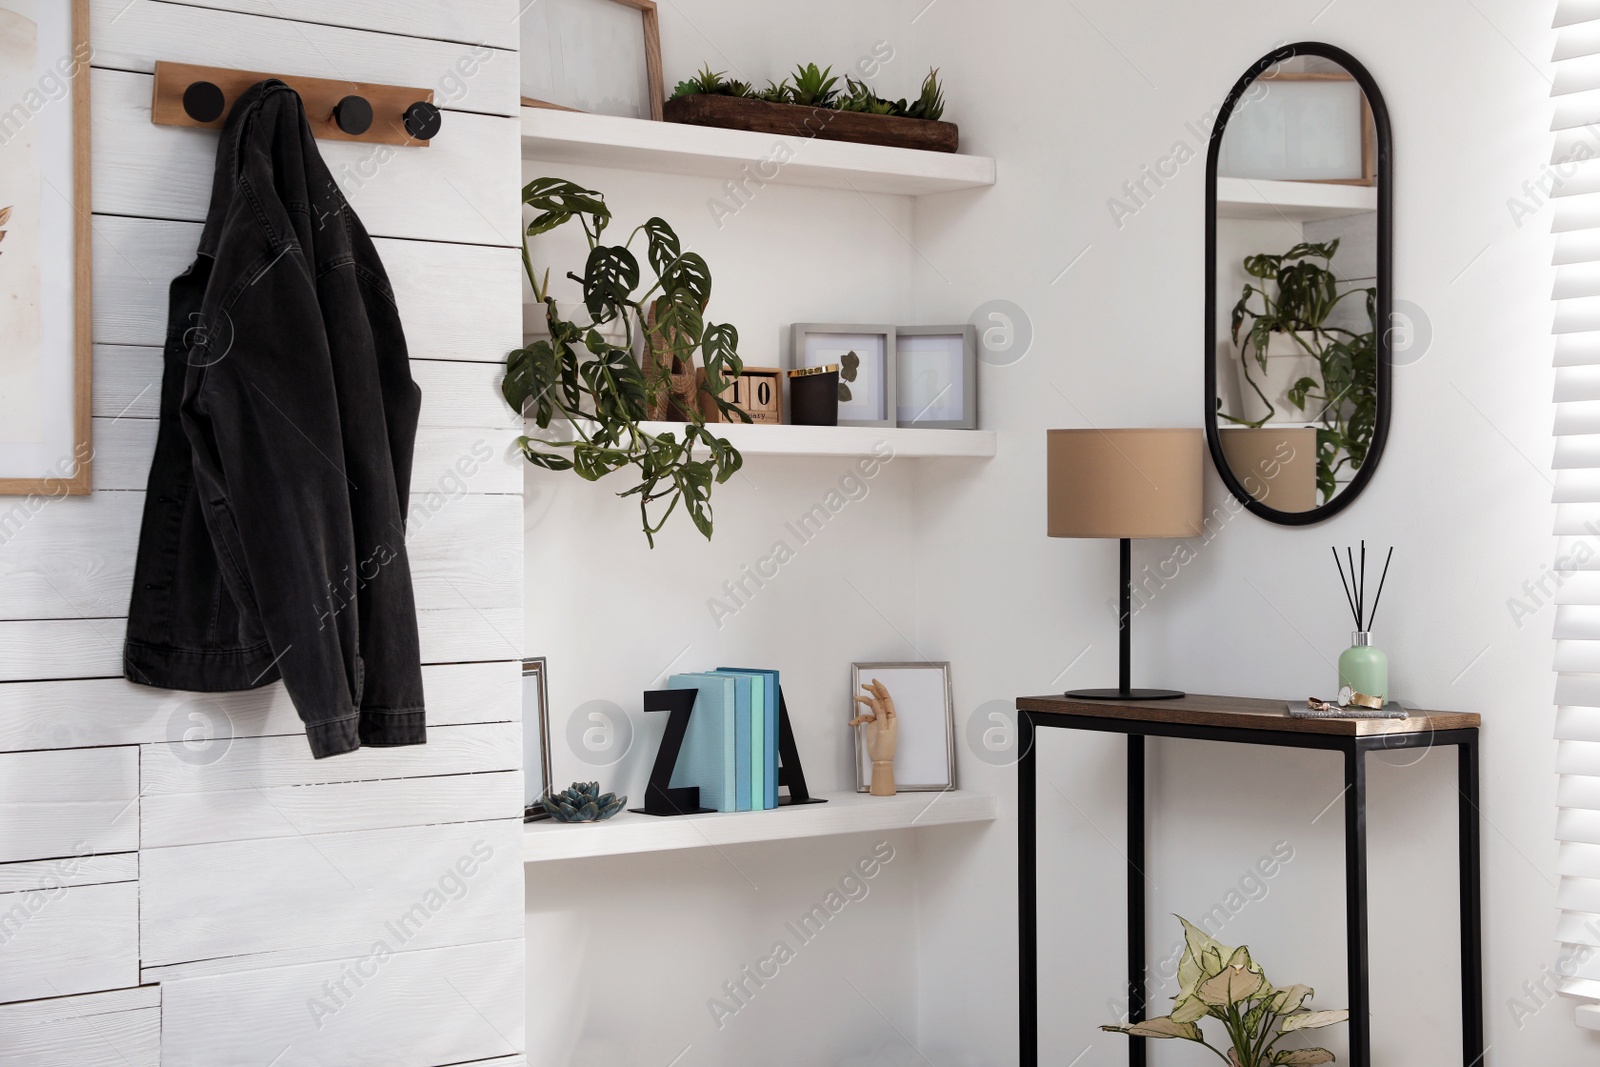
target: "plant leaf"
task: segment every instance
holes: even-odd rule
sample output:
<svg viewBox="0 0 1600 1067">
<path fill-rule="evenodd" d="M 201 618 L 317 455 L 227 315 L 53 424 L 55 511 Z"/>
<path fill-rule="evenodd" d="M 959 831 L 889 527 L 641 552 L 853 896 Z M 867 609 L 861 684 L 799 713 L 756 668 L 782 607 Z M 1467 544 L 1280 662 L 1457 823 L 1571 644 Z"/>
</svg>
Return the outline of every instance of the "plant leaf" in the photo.
<svg viewBox="0 0 1600 1067">
<path fill-rule="evenodd" d="M 1218 974 L 1202 982 L 1198 987 L 1197 996 L 1204 1002 L 1213 1007 L 1222 1007 L 1236 1005 L 1253 997 L 1262 987 L 1264 980 L 1261 974 L 1238 965 L 1229 965 Z"/>
<path fill-rule="evenodd" d="M 579 280 L 583 286 L 585 306 L 598 324 L 611 321 L 621 313 L 640 280 L 640 269 L 636 258 L 626 247 L 600 245 L 592 249 L 586 262 L 584 276 Z"/>
<path fill-rule="evenodd" d="M 529 183 L 522 189 L 522 203 L 541 213 L 527 226 L 526 235 L 532 236 L 552 230 L 580 214 L 588 214 L 594 221 L 594 229 L 598 233 L 610 219 L 609 208 L 605 205 L 603 195 L 563 179 L 544 177 Z"/>
<path fill-rule="evenodd" d="M 1197 996 L 1187 995 L 1180 998 L 1169 1016 L 1176 1022 L 1195 1022 L 1209 1014 L 1209 1006 Z"/>
<path fill-rule="evenodd" d="M 1302 984 L 1298 984 L 1276 991 L 1270 1002 L 1271 1010 L 1276 1014 L 1285 1015 L 1299 1010 L 1306 1000 L 1314 994 L 1313 988 Z"/>
<path fill-rule="evenodd" d="M 1123 1033 L 1129 1036 L 1165 1039 L 1181 1039 L 1193 1041 L 1202 1041 L 1201 1031 L 1195 1023 L 1179 1023 L 1168 1017 L 1160 1017 L 1124 1026 L 1110 1025 L 1100 1026 L 1103 1031 Z"/>
<path fill-rule="evenodd" d="M 659 217 L 652 217 L 641 226 L 647 238 L 647 259 L 659 278 L 681 255 L 681 242 L 668 223 Z"/>
<path fill-rule="evenodd" d="M 1280 1050 L 1274 1053 L 1271 1063 L 1276 1067 L 1310 1067 L 1335 1061 L 1335 1055 L 1326 1049 L 1313 1047 L 1293 1050 Z"/>
<path fill-rule="evenodd" d="M 1202 929 L 1193 925 L 1181 916 L 1177 916 L 1184 929 L 1186 947 L 1179 964 L 1178 977 L 1183 995 L 1192 995 L 1201 980 L 1217 971 L 1206 971 L 1202 958 L 1208 949 L 1217 948 L 1219 952 L 1226 951 L 1231 955 L 1231 951 L 1224 948 Z"/>
<path fill-rule="evenodd" d="M 1301 1012 L 1285 1016 L 1280 1023 L 1280 1032 L 1287 1033 L 1303 1029 L 1320 1028 L 1348 1021 L 1349 1013 L 1347 1009 Z"/>
</svg>

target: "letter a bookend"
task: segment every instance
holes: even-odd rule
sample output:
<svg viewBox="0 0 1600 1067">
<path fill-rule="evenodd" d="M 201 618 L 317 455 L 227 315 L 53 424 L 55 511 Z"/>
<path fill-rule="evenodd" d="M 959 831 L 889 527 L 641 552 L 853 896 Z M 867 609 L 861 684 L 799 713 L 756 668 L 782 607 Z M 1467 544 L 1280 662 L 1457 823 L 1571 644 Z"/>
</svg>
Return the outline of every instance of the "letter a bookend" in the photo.
<svg viewBox="0 0 1600 1067">
<path fill-rule="evenodd" d="M 780 685 L 779 690 L 779 763 L 778 780 L 780 789 L 787 785 L 789 796 L 779 796 L 779 807 L 826 803 L 826 799 L 812 797 L 809 793 L 794 737 L 785 700 Z"/>
<path fill-rule="evenodd" d="M 666 711 L 670 714 L 646 790 L 644 806 L 629 811 L 661 817 L 708 813 L 714 810 L 700 807 L 699 786 L 672 787 L 670 783 L 687 731 L 698 693 L 695 689 L 645 690 L 643 707 L 646 712 Z M 780 687 L 779 700 L 778 780 L 780 788 L 787 786 L 789 796 L 780 796 L 778 803 L 780 807 L 825 803 L 827 799 L 812 797 L 809 793 L 785 702 Z"/>
</svg>

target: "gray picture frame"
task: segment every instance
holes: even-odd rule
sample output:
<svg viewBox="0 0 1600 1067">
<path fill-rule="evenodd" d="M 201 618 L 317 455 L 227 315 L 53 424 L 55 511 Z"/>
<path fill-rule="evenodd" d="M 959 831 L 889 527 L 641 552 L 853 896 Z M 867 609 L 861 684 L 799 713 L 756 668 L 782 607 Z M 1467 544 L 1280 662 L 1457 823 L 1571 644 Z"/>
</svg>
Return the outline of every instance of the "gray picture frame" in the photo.
<svg viewBox="0 0 1600 1067">
<path fill-rule="evenodd" d="M 919 419 L 914 416 L 908 421 L 899 409 L 900 396 L 896 395 L 896 425 L 903 427 L 976 430 L 979 424 L 978 389 L 978 351 L 976 326 L 969 324 L 942 326 L 919 326 L 897 327 L 896 363 L 896 382 L 903 388 L 910 380 L 909 368 L 905 364 L 907 353 L 899 339 L 909 337 L 961 337 L 962 353 L 959 385 L 961 390 L 961 415 L 953 419 Z"/>
<path fill-rule="evenodd" d="M 881 394 L 883 398 L 882 417 L 875 419 L 839 418 L 837 426 L 874 427 L 894 427 L 896 404 L 895 369 L 896 359 L 896 327 L 890 324 L 866 324 L 796 323 L 791 326 L 790 345 L 783 370 L 787 371 L 806 367 L 807 339 L 814 335 L 864 335 L 883 337 L 884 352 Z"/>
<path fill-rule="evenodd" d="M 524 810 L 537 804 L 552 791 L 551 743 L 550 738 L 547 660 L 544 656 L 522 659 Z M 534 706 L 530 719 L 530 701 Z"/>
<path fill-rule="evenodd" d="M 854 696 L 866 694 L 861 688 L 862 681 L 878 676 L 895 700 L 896 715 L 900 720 L 895 767 L 896 792 L 942 792 L 956 789 L 953 700 L 950 663 L 946 661 L 887 661 L 852 663 L 848 720 L 866 708 L 854 704 Z M 897 695 L 890 682 L 895 672 L 927 672 L 938 676 L 942 691 L 941 707 L 904 691 Z M 870 771 L 865 749 L 864 732 L 869 728 L 863 724 L 854 729 L 854 758 L 858 793 L 868 793 L 870 788 Z M 942 744 L 922 743 L 922 735 L 936 726 L 943 732 Z"/>
</svg>

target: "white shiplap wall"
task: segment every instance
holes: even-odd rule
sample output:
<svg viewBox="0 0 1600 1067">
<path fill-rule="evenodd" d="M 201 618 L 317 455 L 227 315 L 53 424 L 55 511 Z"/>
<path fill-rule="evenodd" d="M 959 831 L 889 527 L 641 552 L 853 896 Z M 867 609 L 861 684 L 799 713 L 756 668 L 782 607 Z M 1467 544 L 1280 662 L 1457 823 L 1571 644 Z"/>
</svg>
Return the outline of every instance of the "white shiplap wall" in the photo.
<svg viewBox="0 0 1600 1067">
<path fill-rule="evenodd" d="M 511 1067 L 524 1063 L 519 670 L 522 647 L 522 472 L 512 444 L 519 427 L 497 395 L 498 363 L 520 334 L 516 0 L 186 0 L 92 0 L 94 181 L 96 493 L 19 517 L 0 499 L 0 1062 L 19 1066 L 217 1067 L 224 1064 L 426 1066 L 479 1062 Z M 424 150 L 323 142 L 324 157 L 377 243 L 394 284 L 423 401 L 408 531 L 425 661 L 430 743 L 313 761 L 281 684 L 245 694 L 186 694 L 137 687 L 120 680 L 120 651 L 155 421 L 168 284 L 192 259 L 210 189 L 216 134 L 150 124 L 151 73 L 158 59 L 433 88 L 446 113 L 441 134 Z"/>
</svg>

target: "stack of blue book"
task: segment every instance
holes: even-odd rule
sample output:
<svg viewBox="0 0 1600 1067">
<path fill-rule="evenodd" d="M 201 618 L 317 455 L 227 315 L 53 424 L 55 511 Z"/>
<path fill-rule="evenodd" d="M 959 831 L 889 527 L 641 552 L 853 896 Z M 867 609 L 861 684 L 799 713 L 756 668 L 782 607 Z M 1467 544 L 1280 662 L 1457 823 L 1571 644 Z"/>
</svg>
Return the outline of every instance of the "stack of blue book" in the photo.
<svg viewBox="0 0 1600 1067">
<path fill-rule="evenodd" d="M 738 812 L 778 808 L 779 672 L 772 670 L 721 668 L 716 671 L 671 675 L 668 688 L 698 690 L 684 742 L 670 781 L 672 788 L 699 787 L 700 806 L 720 812 Z"/>
</svg>

